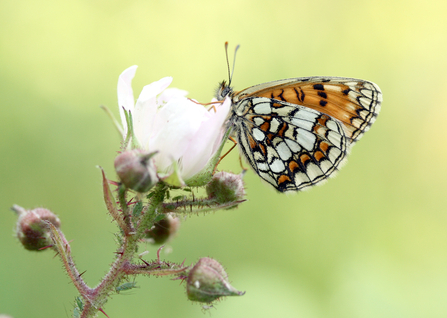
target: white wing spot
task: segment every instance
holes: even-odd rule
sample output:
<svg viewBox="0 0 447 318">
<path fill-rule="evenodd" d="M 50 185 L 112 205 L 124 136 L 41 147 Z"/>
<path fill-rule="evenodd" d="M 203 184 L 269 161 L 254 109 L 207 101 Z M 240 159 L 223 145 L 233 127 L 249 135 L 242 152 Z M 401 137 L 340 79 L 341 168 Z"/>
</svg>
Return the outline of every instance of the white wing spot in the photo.
<svg viewBox="0 0 447 318">
<path fill-rule="evenodd" d="M 257 162 L 256 164 L 258 169 L 262 171 L 269 171 L 268 165 L 264 162 Z"/>
<path fill-rule="evenodd" d="M 258 129 L 259 128 L 255 128 L 251 131 L 253 132 L 253 137 L 258 141 L 263 141 L 265 137 L 265 135 L 262 130 Z"/>
<path fill-rule="evenodd" d="M 253 107 L 253 111 L 257 114 L 271 114 L 271 108 L 269 103 L 265 102 L 260 102 Z M 255 100 L 254 102 L 256 102 Z"/>
<path fill-rule="evenodd" d="M 340 131 L 339 129 L 339 125 L 337 125 L 337 123 L 333 120 L 328 120 L 326 123 L 326 125 L 330 130 L 339 132 Z"/>
<path fill-rule="evenodd" d="M 322 160 L 320 163 L 320 167 L 323 172 L 326 173 L 330 170 L 333 166 L 330 162 L 329 160 Z"/>
<path fill-rule="evenodd" d="M 295 113 L 294 117 L 299 119 L 303 119 L 312 122 L 314 122 L 319 115 L 319 113 L 315 111 L 309 110 L 311 109 L 307 109 L 305 110 L 301 110 Z"/>
<path fill-rule="evenodd" d="M 314 180 L 318 178 L 323 174 L 321 170 L 317 165 L 313 163 L 309 163 L 307 166 L 307 172 L 306 170 L 308 177 L 309 175 L 310 180 Z"/>
<path fill-rule="evenodd" d="M 277 118 L 273 118 L 270 122 L 270 127 L 269 131 L 273 133 L 277 133 L 278 129 L 278 128 L 280 124 Z"/>
<path fill-rule="evenodd" d="M 311 122 L 298 118 L 293 117 L 291 121 L 292 124 L 298 127 L 303 128 L 310 131 L 312 128 L 314 123 L 312 122 Z"/>
<path fill-rule="evenodd" d="M 286 144 L 288 145 L 292 152 L 296 153 L 300 151 L 302 149 L 299 144 L 294 141 L 289 139 L 285 139 Z"/>
<path fill-rule="evenodd" d="M 371 100 L 365 97 L 359 97 L 358 100 L 361 105 L 362 106 L 367 109 L 370 109 L 370 104 Z"/>
<path fill-rule="evenodd" d="M 363 89 L 359 91 L 366 97 L 370 99 L 372 99 L 373 96 L 373 92 L 369 89 Z"/>
<path fill-rule="evenodd" d="M 267 173 L 260 171 L 259 170 L 259 174 L 261 177 L 262 178 L 271 184 L 275 186 L 277 186 L 277 182 L 276 181 L 272 176 Z"/>
<path fill-rule="evenodd" d="M 330 160 L 333 164 L 335 164 L 339 158 L 340 154 L 341 156 L 341 151 L 339 149 L 335 148 L 331 148 L 328 156 Z"/>
<path fill-rule="evenodd" d="M 284 171 L 285 167 L 283 161 L 279 160 L 280 159 L 275 159 L 270 165 L 270 169 L 275 173 L 279 173 L 283 171 Z"/>
<path fill-rule="evenodd" d="M 362 126 L 365 122 L 365 121 L 358 118 L 356 118 L 352 120 L 352 124 L 353 126 L 358 128 Z"/>
<path fill-rule="evenodd" d="M 257 161 L 264 161 L 265 159 L 264 155 L 260 152 L 258 151 L 254 151 L 253 154 L 254 159 Z"/>
<path fill-rule="evenodd" d="M 299 187 L 302 183 L 310 181 L 308 177 L 305 173 L 299 172 L 295 174 L 295 184 Z"/>
<path fill-rule="evenodd" d="M 300 145 L 307 150 L 310 151 L 313 149 L 316 141 L 316 139 L 315 135 L 310 132 L 300 128 L 298 128 L 297 131 L 297 140 Z"/>
<path fill-rule="evenodd" d="M 333 131 L 330 131 L 327 135 L 329 141 L 338 148 L 341 148 L 341 139 L 339 134 Z"/>
<path fill-rule="evenodd" d="M 292 154 L 289 148 L 285 142 L 280 142 L 276 147 L 276 149 L 281 159 L 286 161 L 290 159 L 292 155 Z"/>
<path fill-rule="evenodd" d="M 259 117 L 254 117 L 253 119 L 254 123 L 258 126 L 260 126 L 266 121 L 263 118 Z"/>
<path fill-rule="evenodd" d="M 369 111 L 363 110 L 365 111 L 360 111 L 359 114 L 361 117 L 362 118 L 364 119 L 368 118 L 368 117 L 371 113 Z"/>
</svg>

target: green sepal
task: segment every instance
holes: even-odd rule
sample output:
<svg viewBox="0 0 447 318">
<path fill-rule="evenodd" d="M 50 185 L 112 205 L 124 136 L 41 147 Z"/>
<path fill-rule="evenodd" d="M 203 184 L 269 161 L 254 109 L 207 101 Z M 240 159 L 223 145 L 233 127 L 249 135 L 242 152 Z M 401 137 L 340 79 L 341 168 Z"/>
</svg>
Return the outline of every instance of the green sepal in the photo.
<svg viewBox="0 0 447 318">
<path fill-rule="evenodd" d="M 130 142 L 131 144 L 131 149 L 139 149 L 141 148 L 136 137 L 135 136 L 133 126 L 133 122 L 132 115 L 131 111 L 127 111 L 127 110 L 123 108 L 124 113 L 125 115 L 127 126 L 127 132 L 126 137 L 123 143 L 123 150 L 127 149 L 127 148 Z"/>
<path fill-rule="evenodd" d="M 181 177 L 179 170 L 178 165 L 176 161 L 173 161 L 172 165 L 173 169 L 173 173 L 168 176 L 164 178 L 162 178 L 163 181 L 169 185 L 175 187 L 184 187 L 185 185 L 185 183 Z"/>
<path fill-rule="evenodd" d="M 208 162 L 206 166 L 198 173 L 189 179 L 185 181 L 185 184 L 189 186 L 196 187 L 204 186 L 211 181 L 215 168 L 220 158 L 221 153 L 225 144 L 229 137 L 232 129 L 232 127 L 229 127 L 226 132 L 222 139 L 221 145 L 212 158 Z"/>
<path fill-rule="evenodd" d="M 122 126 L 121 125 L 117 120 L 113 114 L 109 109 L 109 108 L 103 105 L 101 105 L 100 108 L 102 108 L 106 113 L 112 121 L 114 125 L 118 131 L 121 137 L 122 136 L 124 135 L 124 131 Z"/>
</svg>

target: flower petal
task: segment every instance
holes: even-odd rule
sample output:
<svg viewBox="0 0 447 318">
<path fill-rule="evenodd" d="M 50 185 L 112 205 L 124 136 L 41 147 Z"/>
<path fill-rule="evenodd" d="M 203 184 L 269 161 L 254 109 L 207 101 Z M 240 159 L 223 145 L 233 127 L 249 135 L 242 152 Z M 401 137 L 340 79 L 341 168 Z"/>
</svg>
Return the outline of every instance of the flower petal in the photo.
<svg viewBox="0 0 447 318">
<path fill-rule="evenodd" d="M 157 104 L 160 105 L 162 105 L 166 103 L 171 99 L 173 99 L 179 97 L 185 97 L 188 93 L 187 91 L 175 88 L 169 88 L 165 90 L 158 96 L 157 100 Z"/>
<path fill-rule="evenodd" d="M 118 102 L 120 115 L 124 129 L 124 133 L 127 133 L 127 126 L 126 119 L 124 114 L 123 107 L 127 110 L 133 111 L 134 105 L 134 100 L 133 91 L 131 85 L 132 79 L 134 78 L 136 70 L 138 66 L 135 65 L 130 67 L 123 71 L 119 77 L 118 82 L 117 88 L 118 94 Z"/>
<path fill-rule="evenodd" d="M 230 99 L 226 99 L 222 105 L 216 107 L 216 112 L 212 109 L 209 110 L 209 116 L 206 121 L 203 122 L 201 126 L 197 131 L 195 135 L 191 140 L 187 150 L 183 156 L 182 161 L 183 166 L 182 169 L 182 177 L 186 180 L 192 177 L 203 169 L 214 154 L 222 142 L 222 138 L 225 132 L 224 129 L 224 123 L 228 115 L 230 109 L 231 103 Z"/>
<path fill-rule="evenodd" d="M 160 151 L 160 155 L 155 157 L 157 168 L 164 169 L 170 166 L 173 160 L 177 161 L 186 151 L 191 139 L 195 136 L 197 131 L 208 114 L 207 110 L 201 105 L 199 105 L 183 97 L 184 98 L 176 98 L 171 100 L 160 109 L 154 122 L 154 134 L 150 141 L 149 148 Z"/>
<path fill-rule="evenodd" d="M 187 92 L 183 90 L 168 87 L 172 81 L 172 77 L 165 77 L 144 87 L 135 105 L 131 84 L 136 72 L 137 66 L 131 66 L 120 75 L 118 82 L 118 100 L 124 129 L 127 135 L 127 124 L 124 109 L 132 114 L 133 134 L 133 145 L 148 151 L 156 151 L 154 162 L 160 175 L 170 176 L 177 166 L 177 184 L 183 185 L 182 179 L 187 179 L 197 174 L 206 167 L 206 174 L 210 173 L 219 155 L 217 150 L 222 148 L 222 139 L 224 135 L 224 125 L 232 102 L 228 98 L 214 110 L 208 110 L 203 106 L 186 98 Z"/>
<path fill-rule="evenodd" d="M 137 101 L 133 115 L 134 129 L 135 134 L 140 143 L 143 147 L 147 144 L 149 139 L 153 132 L 154 121 L 156 117 L 158 107 L 156 97 L 168 87 L 172 81 L 172 77 L 165 77 L 144 87 Z"/>
</svg>

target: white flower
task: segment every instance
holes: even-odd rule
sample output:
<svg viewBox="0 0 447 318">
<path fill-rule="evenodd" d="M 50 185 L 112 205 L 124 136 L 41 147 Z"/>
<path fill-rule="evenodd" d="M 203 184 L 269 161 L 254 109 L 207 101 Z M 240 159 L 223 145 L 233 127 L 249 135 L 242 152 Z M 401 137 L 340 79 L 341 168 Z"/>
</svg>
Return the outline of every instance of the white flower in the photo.
<svg viewBox="0 0 447 318">
<path fill-rule="evenodd" d="M 225 131 L 224 123 L 228 115 L 231 103 L 228 98 L 221 104 L 215 104 L 215 110 L 209 109 L 186 98 L 187 92 L 174 88 L 166 89 L 172 81 L 172 77 L 165 77 L 144 87 L 135 105 L 133 91 L 131 85 L 137 66 L 127 68 L 119 77 L 118 84 L 118 101 L 125 139 L 128 132 L 125 111 L 131 113 L 133 126 L 133 136 L 140 149 L 152 152 L 158 152 L 153 158 L 159 177 L 167 177 L 173 174 L 177 165 L 180 182 L 190 179 L 204 168 L 222 144 Z"/>
</svg>

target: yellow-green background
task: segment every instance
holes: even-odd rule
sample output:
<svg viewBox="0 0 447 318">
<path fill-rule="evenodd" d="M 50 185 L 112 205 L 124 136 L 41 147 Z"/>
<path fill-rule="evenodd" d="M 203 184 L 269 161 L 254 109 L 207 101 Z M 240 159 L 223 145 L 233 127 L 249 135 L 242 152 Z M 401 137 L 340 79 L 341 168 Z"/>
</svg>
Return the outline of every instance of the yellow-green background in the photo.
<svg viewBox="0 0 447 318">
<path fill-rule="evenodd" d="M 0 312 L 15 317 L 67 317 L 77 294 L 53 252 L 33 253 L 25 251 L 13 236 L 15 216 L 8 208 L 15 203 L 29 208 L 41 206 L 50 208 L 61 217 L 64 232 L 71 243 L 75 261 L 92 287 L 106 271 L 113 258 L 115 226 L 106 212 L 102 199 L 100 173 L 96 165 L 103 166 L 110 177 L 115 178 L 112 163 L 120 144 L 119 135 L 98 105 L 108 105 L 117 115 L 116 86 L 118 76 L 126 67 L 140 65 L 133 85 L 136 96 L 144 85 L 168 75 L 174 77 L 173 86 L 190 91 L 190 97 L 206 102 L 210 100 L 219 81 L 227 78 L 223 43 L 229 40 L 231 48 L 240 43 L 234 78 L 235 89 L 282 78 L 317 75 L 357 77 L 375 81 L 382 88 L 384 100 L 381 114 L 372 128 L 354 148 L 347 164 L 336 178 L 324 185 L 296 195 L 277 194 L 250 171 L 246 178 L 247 201 L 239 209 L 188 218 L 183 224 L 178 237 L 170 244 L 172 254 L 162 254 L 166 260 L 193 262 L 202 256 L 212 256 L 224 264 L 235 287 L 246 292 L 244 297 L 226 299 L 210 310 L 213 317 L 406 317 L 447 317 L 447 155 L 445 126 L 447 121 L 447 5 L 445 1 L 391 0 L 364 1 L 332 0 L 310 1 L 142 1 L 22 1 L 4 0 L 0 3 L 0 171 Z M 200 306 L 187 302 L 183 284 L 167 279 L 137 278 L 140 289 L 114 296 L 104 309 L 112 317 L 203 317 Z M 240 172 L 237 152 L 233 152 L 220 167 Z M 156 249 L 148 245 L 149 257 L 154 257 Z"/>
</svg>

